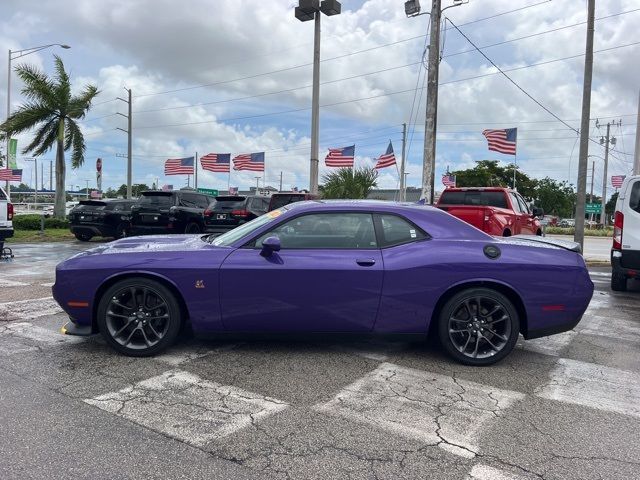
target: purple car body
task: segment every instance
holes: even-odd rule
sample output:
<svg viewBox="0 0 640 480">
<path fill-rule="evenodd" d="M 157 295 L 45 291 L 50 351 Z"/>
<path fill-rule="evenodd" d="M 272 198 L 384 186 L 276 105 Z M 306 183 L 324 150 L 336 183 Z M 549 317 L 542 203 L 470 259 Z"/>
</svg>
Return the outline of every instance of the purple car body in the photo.
<svg viewBox="0 0 640 480">
<path fill-rule="evenodd" d="M 540 238 L 535 240 L 494 238 L 438 209 L 415 205 L 367 201 L 311 201 L 294 204 L 257 219 L 263 225 L 226 246 L 216 246 L 201 236 L 166 236 L 126 238 L 88 250 L 58 264 L 53 296 L 71 319 L 76 333 L 97 333 L 96 319 L 98 304 L 107 288 L 123 278 L 148 277 L 164 283 L 179 299 L 183 318 L 188 320 L 196 333 L 234 332 L 358 332 L 426 334 L 446 299 L 465 287 L 478 286 L 492 288 L 506 295 L 518 310 L 521 333 L 528 339 L 569 330 L 579 322 L 591 299 L 593 287 L 582 256 L 578 253 Z M 261 255 L 261 248 L 246 247 L 247 243 L 295 217 L 323 213 L 350 213 L 354 212 L 400 216 L 426 233 L 426 237 L 383 248 L 343 249 L 339 248 L 283 249 L 268 256 Z"/>
</svg>

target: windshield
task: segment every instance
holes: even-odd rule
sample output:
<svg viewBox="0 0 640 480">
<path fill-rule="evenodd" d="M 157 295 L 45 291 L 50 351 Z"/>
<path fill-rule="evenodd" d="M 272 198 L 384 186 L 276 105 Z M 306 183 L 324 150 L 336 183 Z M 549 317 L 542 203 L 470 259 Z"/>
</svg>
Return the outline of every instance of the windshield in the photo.
<svg viewBox="0 0 640 480">
<path fill-rule="evenodd" d="M 260 216 L 255 219 L 211 240 L 211 243 L 216 246 L 229 246 L 245 236 L 249 236 L 252 232 L 269 223 L 274 221 L 285 212 L 285 208 L 282 209 L 274 210 L 264 215 Z"/>
<path fill-rule="evenodd" d="M 156 206 L 169 207 L 173 205 L 173 197 L 170 195 L 144 195 L 138 200 L 139 204 L 144 205 L 151 205 Z"/>
</svg>

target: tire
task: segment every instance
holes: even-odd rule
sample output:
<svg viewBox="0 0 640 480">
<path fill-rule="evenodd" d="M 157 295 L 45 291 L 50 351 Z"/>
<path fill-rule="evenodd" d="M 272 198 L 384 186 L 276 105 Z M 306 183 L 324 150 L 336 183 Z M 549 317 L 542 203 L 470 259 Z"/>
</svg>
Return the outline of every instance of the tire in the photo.
<svg viewBox="0 0 640 480">
<path fill-rule="evenodd" d="M 99 301 L 97 312 L 97 324 L 100 332 L 110 346 L 124 355 L 135 357 L 143 357 L 155 355 L 166 349 L 174 343 L 180 331 L 182 322 L 180 307 L 173 293 L 160 282 L 146 278 L 127 278 L 116 283 L 107 290 Z"/>
<path fill-rule="evenodd" d="M 185 234 L 197 234 L 201 233 L 201 229 L 199 225 L 198 224 L 194 222 L 189 222 L 191 223 L 188 223 L 185 229 Z"/>
<path fill-rule="evenodd" d="M 506 229 L 503 233 L 503 237 L 510 237 L 511 235 L 511 234 L 510 230 Z"/>
<path fill-rule="evenodd" d="M 514 347 L 518 339 L 520 328 L 520 321 L 518 313 L 512 302 L 504 294 L 488 288 L 471 288 L 457 293 L 447 301 L 440 313 L 438 320 L 438 334 L 441 345 L 448 355 L 463 364 L 475 366 L 485 366 L 493 364 L 501 360 L 509 354 Z M 479 309 L 482 315 L 475 315 Z"/>
<path fill-rule="evenodd" d="M 79 233 L 74 233 L 75 238 L 81 241 L 86 242 L 90 241 L 93 237 L 93 235 L 89 233 L 81 233 L 77 232 Z"/>
<path fill-rule="evenodd" d="M 618 272 L 612 272 L 611 281 L 611 290 L 616 291 L 623 292 L 627 290 L 627 278 L 622 274 Z"/>
<path fill-rule="evenodd" d="M 127 235 L 127 230 L 125 224 L 119 224 L 116 228 L 115 232 L 114 239 L 118 239 L 125 238 Z"/>
<path fill-rule="evenodd" d="M 537 237 L 538 236 L 542 236 L 542 230 L 538 229 L 536 232 Z"/>
</svg>

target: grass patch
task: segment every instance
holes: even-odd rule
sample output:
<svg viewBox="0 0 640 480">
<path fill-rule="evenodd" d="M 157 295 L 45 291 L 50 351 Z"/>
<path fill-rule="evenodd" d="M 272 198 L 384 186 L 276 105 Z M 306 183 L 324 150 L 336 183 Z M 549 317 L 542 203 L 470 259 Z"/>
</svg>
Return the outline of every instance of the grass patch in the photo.
<svg viewBox="0 0 640 480">
<path fill-rule="evenodd" d="M 74 235 L 67 229 L 63 229 L 49 229 L 45 230 L 42 236 L 39 231 L 29 230 L 15 230 L 14 236 L 6 240 L 6 244 L 15 243 L 27 243 L 50 242 L 57 242 L 75 240 Z"/>
<path fill-rule="evenodd" d="M 606 237 L 613 237 L 613 228 L 597 229 L 591 229 L 585 228 L 584 233 L 585 236 Z M 548 227 L 544 230 L 546 234 L 569 235 L 574 235 L 575 228 Z"/>
</svg>

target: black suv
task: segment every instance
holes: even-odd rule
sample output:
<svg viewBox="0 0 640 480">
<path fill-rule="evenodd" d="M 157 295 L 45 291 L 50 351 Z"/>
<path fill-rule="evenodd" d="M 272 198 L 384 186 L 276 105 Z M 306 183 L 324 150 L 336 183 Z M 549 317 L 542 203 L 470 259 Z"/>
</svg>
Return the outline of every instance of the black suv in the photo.
<svg viewBox="0 0 640 480">
<path fill-rule="evenodd" d="M 116 199 L 112 200 L 86 200 L 82 201 L 69 212 L 70 229 L 77 239 L 83 241 L 88 241 L 95 236 L 112 237 L 118 239 L 126 236 L 130 221 L 130 210 L 136 200 L 125 200 Z"/>
<path fill-rule="evenodd" d="M 204 218 L 205 232 L 210 233 L 223 233 L 258 217 L 266 213 L 269 207 L 269 197 L 259 196 L 217 196 L 204 212 Z"/>
<path fill-rule="evenodd" d="M 147 191 L 142 193 L 136 204 L 132 208 L 130 235 L 159 234 L 164 233 L 193 234 L 202 232 L 204 227 L 203 214 L 213 197 L 193 191 Z"/>
</svg>

